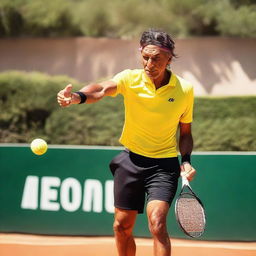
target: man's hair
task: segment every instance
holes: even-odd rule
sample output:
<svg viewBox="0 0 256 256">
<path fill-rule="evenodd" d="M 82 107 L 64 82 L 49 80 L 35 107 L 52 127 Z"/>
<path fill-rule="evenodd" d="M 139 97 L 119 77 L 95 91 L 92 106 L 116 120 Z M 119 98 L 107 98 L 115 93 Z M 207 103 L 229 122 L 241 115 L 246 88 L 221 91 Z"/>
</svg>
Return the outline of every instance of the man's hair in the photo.
<svg viewBox="0 0 256 256">
<path fill-rule="evenodd" d="M 175 47 L 175 43 L 171 36 L 165 32 L 161 30 L 155 29 L 150 29 L 148 30 L 143 32 L 140 41 L 140 46 L 143 48 L 148 45 L 154 45 L 170 50 L 171 53 L 173 57 L 177 57 L 177 56 L 174 52 Z"/>
</svg>

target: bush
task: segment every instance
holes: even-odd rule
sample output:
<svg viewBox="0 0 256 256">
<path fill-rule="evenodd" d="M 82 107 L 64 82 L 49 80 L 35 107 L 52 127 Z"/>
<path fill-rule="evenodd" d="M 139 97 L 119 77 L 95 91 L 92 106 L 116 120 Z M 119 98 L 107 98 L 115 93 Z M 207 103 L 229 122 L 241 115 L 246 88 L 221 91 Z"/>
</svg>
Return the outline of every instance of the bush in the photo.
<svg viewBox="0 0 256 256">
<path fill-rule="evenodd" d="M 176 37 L 185 37 L 197 35 L 218 35 L 244 37 L 256 37 L 255 24 L 256 5 L 254 0 L 217 0 L 213 1 L 199 0 L 124 0 L 113 0 L 109 1 L 99 0 L 43 0 L 0 0 L 0 37 L 21 36 L 45 36 L 49 37 L 68 36 L 92 36 L 96 37 L 105 36 L 130 38 L 139 36 L 142 31 L 150 27 L 162 28 Z"/>
<path fill-rule="evenodd" d="M 256 29 L 254 23 L 256 16 L 256 5 L 248 3 L 251 1 L 244 1 L 244 3 L 241 1 L 228 1 L 219 0 L 215 1 L 210 1 L 198 8 L 197 12 L 199 16 L 201 16 L 204 23 L 209 25 L 214 23 L 214 30 L 220 35 L 226 36 L 247 37 L 256 37 Z"/>
<path fill-rule="evenodd" d="M 123 110 L 121 96 L 113 100 L 108 97 L 95 104 L 76 106 L 74 105 L 64 109 L 58 108 L 48 119 L 46 124 L 45 131 L 50 142 L 57 144 L 96 145 L 119 145 L 118 140 L 121 133 L 123 122 Z"/>
<path fill-rule="evenodd" d="M 24 32 L 31 35 L 36 36 L 71 36 L 82 35 L 80 28 L 74 21 L 74 17 L 72 15 L 72 8 L 71 4 L 67 1 L 59 0 L 46 0 L 42 1 L 35 0 L 31 1 L 28 1 L 21 9 L 24 18 L 25 24 Z"/>
<path fill-rule="evenodd" d="M 22 33 L 24 22 L 23 18 L 17 7 L 14 3 L 3 1 L 0 5 L 0 36 L 5 37 L 14 37 L 21 35 Z"/>
<path fill-rule="evenodd" d="M 114 99 L 107 97 L 96 104 L 74 105 L 67 108 L 60 108 L 56 101 L 56 94 L 60 90 L 67 84 L 71 82 L 74 86 L 74 91 L 83 86 L 76 81 L 68 77 L 60 76 L 50 76 L 39 73 L 11 72 L 0 73 L 0 105 L 1 109 L 0 120 L 1 129 L 0 132 L 0 142 L 17 142 L 30 143 L 34 137 L 41 137 L 47 140 L 51 144 L 106 145 L 119 145 L 118 139 L 121 133 L 124 119 L 124 110 L 121 95 Z M 194 150 L 201 151 L 256 151 L 256 125 L 255 120 L 256 96 L 250 97 L 233 97 L 215 98 L 199 97 L 195 99 L 195 103 L 193 129 L 193 133 L 195 144 Z"/>
<path fill-rule="evenodd" d="M 59 107 L 56 103 L 56 93 L 66 84 L 72 81 L 70 78 L 58 76 L 54 77 L 39 73 L 33 72 L 34 73 L 16 72 L 11 72 L 1 73 L 0 78 L 0 93 L 1 97 L 0 102 L 1 113 L 0 124 L 1 124 L 0 137 L 2 142 L 28 142 L 30 138 L 45 135 L 45 125 L 50 115 Z"/>
<path fill-rule="evenodd" d="M 253 97 L 246 97 L 200 98 L 196 98 L 195 103 L 195 110 L 193 126 L 193 133 L 195 140 L 195 150 L 212 151 L 212 150 L 217 151 L 256 151 L 256 136 L 254 132 L 256 128 L 255 118 L 256 98 L 255 96 Z"/>
</svg>

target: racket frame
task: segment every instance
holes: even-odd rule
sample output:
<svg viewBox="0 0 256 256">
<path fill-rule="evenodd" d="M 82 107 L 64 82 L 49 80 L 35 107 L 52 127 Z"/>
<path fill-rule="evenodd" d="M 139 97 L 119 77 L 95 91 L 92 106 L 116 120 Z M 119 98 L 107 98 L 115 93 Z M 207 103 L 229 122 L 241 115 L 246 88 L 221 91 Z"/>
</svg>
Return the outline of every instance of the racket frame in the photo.
<svg viewBox="0 0 256 256">
<path fill-rule="evenodd" d="M 176 198 L 175 207 L 175 216 L 178 223 L 183 232 L 190 237 L 194 238 L 198 238 L 199 237 L 203 234 L 205 230 L 206 222 L 205 210 L 204 206 L 202 202 L 198 197 L 193 191 L 191 187 L 187 178 L 183 176 L 182 177 L 182 188 L 180 193 L 177 199 Z M 201 206 L 203 210 L 204 220 L 204 228 L 202 234 L 199 236 L 193 236 L 185 230 L 182 226 L 177 213 L 177 206 L 179 198 L 185 194 L 189 194 L 189 195 L 194 197 L 199 203 Z M 186 190 L 188 190 L 188 192 L 183 192 Z"/>
</svg>

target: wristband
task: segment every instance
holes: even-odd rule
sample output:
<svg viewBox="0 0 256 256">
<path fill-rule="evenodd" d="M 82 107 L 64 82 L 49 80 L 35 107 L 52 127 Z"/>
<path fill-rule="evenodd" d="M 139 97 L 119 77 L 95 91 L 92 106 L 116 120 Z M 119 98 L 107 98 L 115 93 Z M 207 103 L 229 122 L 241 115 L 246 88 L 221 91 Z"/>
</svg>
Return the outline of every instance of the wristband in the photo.
<svg viewBox="0 0 256 256">
<path fill-rule="evenodd" d="M 191 163 L 191 158 L 190 154 L 186 154 L 182 156 L 182 160 L 181 161 L 182 163 L 187 162 Z"/>
<path fill-rule="evenodd" d="M 74 92 L 79 95 L 81 99 L 79 104 L 85 103 L 87 99 L 87 96 L 83 93 L 79 91 L 76 91 L 78 92 Z"/>
</svg>

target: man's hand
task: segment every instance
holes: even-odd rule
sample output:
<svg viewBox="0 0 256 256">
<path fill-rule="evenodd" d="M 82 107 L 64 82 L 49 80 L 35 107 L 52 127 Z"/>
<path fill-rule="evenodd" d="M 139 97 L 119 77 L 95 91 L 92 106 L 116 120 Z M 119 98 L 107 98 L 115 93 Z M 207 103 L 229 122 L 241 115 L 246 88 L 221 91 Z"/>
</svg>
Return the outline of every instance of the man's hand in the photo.
<svg viewBox="0 0 256 256">
<path fill-rule="evenodd" d="M 189 162 L 185 162 L 181 164 L 181 176 L 187 177 L 186 178 L 190 181 L 192 181 L 193 178 L 196 173 L 196 171 L 191 165 Z"/>
<path fill-rule="evenodd" d="M 71 94 L 72 88 L 72 84 L 68 84 L 66 87 L 57 94 L 57 100 L 60 106 L 62 107 L 66 107 L 70 105 L 71 105 L 72 101 L 72 92 Z"/>
</svg>

